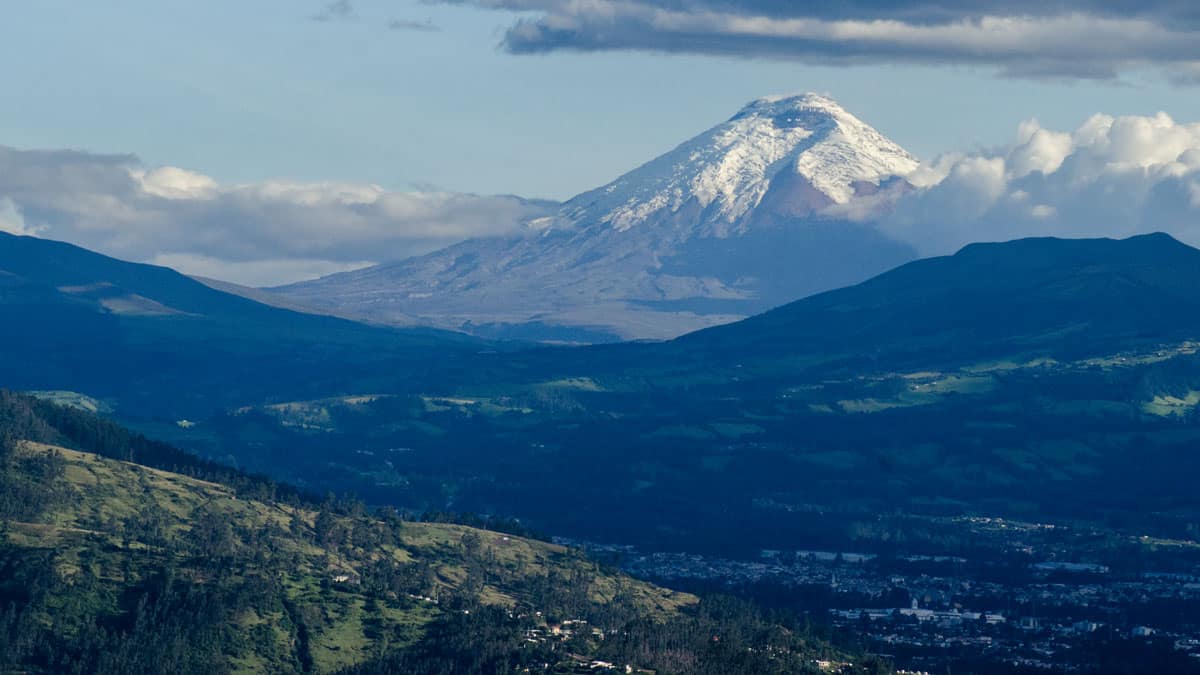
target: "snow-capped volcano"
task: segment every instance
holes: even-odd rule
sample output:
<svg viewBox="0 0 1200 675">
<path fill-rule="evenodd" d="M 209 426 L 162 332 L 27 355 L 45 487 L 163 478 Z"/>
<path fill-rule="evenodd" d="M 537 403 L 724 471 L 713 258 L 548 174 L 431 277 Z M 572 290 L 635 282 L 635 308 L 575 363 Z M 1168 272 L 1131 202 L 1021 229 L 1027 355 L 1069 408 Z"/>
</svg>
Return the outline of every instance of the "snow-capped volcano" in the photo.
<svg viewBox="0 0 1200 675">
<path fill-rule="evenodd" d="M 662 338 L 738 318 L 816 292 L 856 282 L 915 256 L 912 250 L 865 226 L 834 219 L 832 213 L 859 200 L 878 206 L 909 187 L 903 178 L 918 166 L 913 156 L 825 96 L 806 94 L 754 100 L 731 118 L 603 187 L 580 194 L 563 204 L 556 215 L 530 222 L 524 235 L 507 239 L 472 239 L 428 255 L 275 289 L 301 303 L 389 323 L 421 323 L 485 334 L 581 339 Z"/>
<path fill-rule="evenodd" d="M 739 229 L 768 196 L 774 196 L 781 215 L 807 216 L 833 204 L 845 204 L 862 191 L 874 192 L 881 182 L 911 173 L 919 163 L 909 153 L 823 95 L 807 94 L 797 96 L 760 98 L 744 107 L 734 117 L 605 186 L 577 196 L 565 204 L 561 214 L 575 222 L 606 224 L 623 231 L 662 214 L 679 212 L 694 201 L 706 226 L 700 236 L 724 236 Z"/>
</svg>

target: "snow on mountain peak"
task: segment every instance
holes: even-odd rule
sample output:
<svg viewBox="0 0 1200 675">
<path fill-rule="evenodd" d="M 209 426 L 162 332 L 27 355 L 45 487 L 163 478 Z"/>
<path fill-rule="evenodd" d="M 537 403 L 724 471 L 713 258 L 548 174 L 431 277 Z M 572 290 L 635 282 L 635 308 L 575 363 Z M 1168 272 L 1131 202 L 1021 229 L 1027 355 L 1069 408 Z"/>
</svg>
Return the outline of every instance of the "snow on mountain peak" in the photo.
<svg viewBox="0 0 1200 675">
<path fill-rule="evenodd" d="M 771 95 L 758 98 L 745 105 L 732 119 L 748 115 L 778 115 L 799 110 L 808 110 L 827 113 L 832 116 L 849 114 L 836 101 L 829 97 L 821 94 L 808 92 L 794 95 Z"/>
<path fill-rule="evenodd" d="M 791 215 L 809 215 L 831 205 L 848 203 L 863 187 L 875 188 L 888 178 L 905 176 L 916 168 L 917 160 L 896 144 L 840 107 L 832 98 L 808 92 L 800 95 L 763 97 L 747 104 L 735 116 L 607 185 L 575 197 L 563 206 L 563 216 L 580 225 L 600 224 L 623 231 L 664 215 L 678 228 L 694 220 L 705 233 L 723 237 L 742 227 L 769 194 L 776 193 L 773 201 Z"/>
<path fill-rule="evenodd" d="M 909 246 L 892 241 L 872 226 L 846 219 L 887 207 L 910 186 L 904 178 L 918 165 L 906 152 L 823 95 L 761 97 L 741 108 L 734 116 L 607 185 L 576 196 L 548 217 L 532 219 L 518 236 L 468 240 L 428 255 L 290 286 L 280 292 L 303 303 L 397 324 L 423 323 L 485 335 L 543 339 L 592 340 L 597 335 L 660 340 L 743 317 L 809 294 L 855 283 L 915 257 Z"/>
</svg>

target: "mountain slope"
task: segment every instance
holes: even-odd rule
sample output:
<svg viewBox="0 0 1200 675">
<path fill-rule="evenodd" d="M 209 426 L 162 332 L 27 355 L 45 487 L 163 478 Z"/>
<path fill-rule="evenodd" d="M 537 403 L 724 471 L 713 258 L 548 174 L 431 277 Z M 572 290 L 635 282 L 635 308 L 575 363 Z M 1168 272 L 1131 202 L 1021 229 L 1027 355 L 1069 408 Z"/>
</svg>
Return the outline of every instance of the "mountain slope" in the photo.
<svg viewBox="0 0 1200 675">
<path fill-rule="evenodd" d="M 1160 233 L 1119 240 L 1034 238 L 994 244 L 973 244 L 950 256 L 918 260 L 858 285 L 809 297 L 739 323 L 686 336 L 661 351 L 702 349 L 706 354 L 753 361 L 799 355 L 852 358 L 919 360 L 930 362 L 1032 354 L 1069 357 L 1200 337 L 1200 251 Z"/>
<path fill-rule="evenodd" d="M 814 658 L 847 658 L 804 629 L 769 622 L 750 607 L 698 599 L 607 571 L 570 549 L 521 537 L 451 524 L 404 521 L 391 509 L 372 514 L 352 500 L 313 501 L 282 486 L 203 462 L 166 446 L 141 439 L 90 415 L 0 391 L 0 652 L 4 667 L 30 673 L 262 673 L 340 672 L 430 675 L 506 672 L 658 672 L 787 673 L 812 671 Z M 126 461 L 135 450 L 149 464 L 173 463 L 178 473 Z M 709 636 L 719 634 L 730 643 L 726 650 L 712 649 Z"/>
<path fill-rule="evenodd" d="M 807 95 L 756 100 L 728 120 L 611 183 L 568 200 L 555 216 L 532 221 L 523 235 L 511 239 L 471 240 L 429 255 L 275 289 L 300 303 L 402 325 L 422 323 L 488 335 L 594 340 L 621 338 L 666 338 L 703 327 L 728 322 L 811 293 L 852 283 L 914 257 L 913 251 L 870 228 L 825 217 L 829 209 L 863 198 L 883 203 L 908 188 L 902 177 L 917 167 L 915 158 L 824 96 Z"/>
<path fill-rule="evenodd" d="M 380 363 L 389 362 L 398 374 L 423 362 L 429 354 L 476 350 L 481 342 L 463 335 L 429 330 L 396 330 L 271 307 L 216 290 L 167 268 L 123 262 L 64 243 L 0 233 L 0 381 L 11 387 L 76 390 L 100 397 L 122 397 L 152 410 L 166 403 L 163 392 L 174 391 L 180 395 L 173 402 L 180 417 L 210 411 L 212 406 L 291 389 L 325 391 L 355 377 L 376 374 Z M 188 409 L 187 398 L 197 398 L 196 408 Z"/>
<path fill-rule="evenodd" d="M 1035 239 L 969 246 L 955 255 L 910 263 L 859 285 L 811 297 L 754 318 L 661 343 L 542 349 L 496 356 L 420 395 L 350 407 L 336 401 L 308 402 L 212 424 L 236 439 L 251 422 L 266 446 L 285 448 L 292 466 L 330 478 L 329 458 L 336 455 L 341 485 L 360 484 L 416 504 L 518 514 L 548 531 L 607 541 L 685 548 L 775 547 L 825 533 L 842 537 L 849 520 L 899 508 L 918 512 L 1078 518 L 1107 514 L 1178 535 L 1193 521 L 1200 503 L 1186 483 L 1195 470 L 1200 408 L 1200 252 L 1161 234 L 1118 240 Z M 307 419 L 319 419 L 320 435 L 295 430 Z M 351 447 L 377 453 L 350 456 L 329 449 Z"/>
</svg>

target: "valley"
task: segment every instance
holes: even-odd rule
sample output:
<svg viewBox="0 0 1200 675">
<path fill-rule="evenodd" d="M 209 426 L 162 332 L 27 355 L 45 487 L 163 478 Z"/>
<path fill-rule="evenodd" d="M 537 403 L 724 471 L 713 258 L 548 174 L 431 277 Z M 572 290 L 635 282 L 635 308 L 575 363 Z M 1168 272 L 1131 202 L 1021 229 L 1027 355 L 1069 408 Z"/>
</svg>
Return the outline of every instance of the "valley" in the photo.
<svg viewBox="0 0 1200 675">
<path fill-rule="evenodd" d="M 287 448 L 293 467 L 288 479 L 306 484 L 315 477 L 376 499 L 390 498 L 418 509 L 459 510 L 519 516 L 552 533 L 630 543 L 676 541 L 680 547 L 755 550 L 795 537 L 841 537 L 840 529 L 860 516 L 895 509 L 935 515 L 966 510 L 999 517 L 1101 518 L 1116 524 L 1153 504 L 1153 520 L 1137 519 L 1165 536 L 1190 536 L 1199 504 L 1188 499 L 1161 462 L 1179 468 L 1191 461 L 1182 451 L 1195 439 L 1188 393 L 1196 389 L 1196 345 L 1184 342 L 1141 352 L 1124 352 L 1074 361 L 978 362 L 951 370 L 878 373 L 847 378 L 714 379 L 678 382 L 664 388 L 641 389 L 642 376 L 561 379 L 526 385 L 463 386 L 450 393 L 326 399 L 238 410 L 187 429 L 157 429 L 180 443 L 216 456 L 240 442 L 254 443 L 254 453 L 233 458 L 257 470 L 275 463 L 269 448 Z M 588 517 L 584 504 L 601 505 L 611 518 Z M 686 387 L 686 405 L 669 392 Z M 656 513 L 654 521 L 632 515 L 639 510 Z M 332 456 L 322 448 L 345 448 Z M 1136 457 L 1124 452 L 1136 443 Z"/>
<path fill-rule="evenodd" d="M 1034 523 L 986 517 L 933 517 L 896 514 L 859 526 L 854 550 L 761 550 L 756 556 L 738 559 L 692 553 L 641 551 L 633 547 L 570 542 L 597 557 L 616 561 L 632 574 L 682 589 L 734 592 L 769 606 L 800 607 L 865 640 L 871 652 L 886 655 L 902 668 L 912 671 L 1006 672 L 1153 668 L 1162 672 L 1194 672 L 1200 625 L 1194 620 L 1200 603 L 1200 546 L 1193 540 L 1167 540 L 1121 533 L 1086 522 Z"/>
<path fill-rule="evenodd" d="M 913 262 L 858 285 L 801 299 L 750 319 L 665 341 L 573 347 L 497 341 L 425 329 L 394 329 L 255 305 L 170 273 L 45 244 L 88 265 L 31 267 L 42 244 L 27 240 L 8 292 L 54 321 L 9 324 L 3 368 L 46 402 L 114 417 L 143 435 L 118 436 L 135 449 L 164 440 L 203 459 L 206 472 L 250 471 L 316 494 L 355 494 L 316 505 L 395 514 L 409 539 L 466 524 L 517 534 L 573 542 L 612 570 L 698 594 L 731 593 L 829 627 L 836 643 L 918 669 L 1093 668 L 1092 649 L 1117 649 L 1110 657 L 1189 664 L 1197 599 L 1186 587 L 1197 573 L 1196 421 L 1200 384 L 1200 303 L 1191 292 L 1200 252 L 1162 234 L 1121 240 L 1032 240 L 968 247 L 956 255 Z M 308 656 L 248 653 L 235 657 L 324 661 L 328 669 L 372 667 L 378 637 L 419 650 L 447 616 L 363 615 L 366 604 L 330 598 L 321 607 L 343 606 L 350 629 L 333 618 L 320 625 L 336 644 L 357 644 L 358 625 L 382 625 L 349 661 L 322 654 L 315 624 Z M 352 579 L 381 553 L 345 561 L 304 546 L 297 577 L 254 612 L 303 599 L 294 590 L 335 577 Z M 28 550 L 76 551 L 73 531 L 113 532 L 68 510 L 61 532 L 16 517 L 13 541 Z M 95 284 L 108 277 L 174 313 L 126 313 L 59 288 Z M 521 578 L 488 584 L 474 596 L 484 606 L 501 606 L 529 592 Z M 507 629 L 554 653 L 560 637 L 515 615 Z M 609 642 L 571 649 L 577 663 L 610 662 Z M 76 340 L 70 352 L 29 351 L 31 340 Z M 77 315 L 102 328 L 85 335 L 53 328 Z M 420 550 L 379 548 L 407 571 Z M 437 587 L 461 589 L 462 573 L 446 566 Z M 418 606 L 439 594 L 413 585 L 404 597 Z M 1002 616 L 985 628 L 952 613 Z M 1072 565 L 1111 571 L 1081 577 Z M 117 503 L 104 503 L 96 513 L 122 513 Z M 566 619 L 597 621 L 579 608 Z M 273 526 L 254 520 L 245 536 Z M 1083 635 L 1075 625 L 1105 625 Z"/>
</svg>

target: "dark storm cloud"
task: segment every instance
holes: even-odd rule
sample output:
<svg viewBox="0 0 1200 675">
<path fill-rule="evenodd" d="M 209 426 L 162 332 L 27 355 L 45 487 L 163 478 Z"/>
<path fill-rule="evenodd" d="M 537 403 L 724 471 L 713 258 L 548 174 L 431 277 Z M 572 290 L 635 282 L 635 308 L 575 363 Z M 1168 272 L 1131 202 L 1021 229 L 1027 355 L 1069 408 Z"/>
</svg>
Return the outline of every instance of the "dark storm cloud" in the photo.
<svg viewBox="0 0 1200 675">
<path fill-rule="evenodd" d="M 1115 1 L 1081 0 L 978 0 L 963 2 L 948 2 L 901 0 L 849 0 L 820 2 L 777 0 L 654 0 L 648 3 L 666 9 L 685 11 L 711 10 L 736 14 L 755 14 L 779 18 L 807 17 L 828 20 L 895 20 L 920 24 L 934 24 L 977 19 L 989 16 L 1052 16 L 1076 13 L 1120 18 L 1147 17 L 1155 20 L 1200 22 L 1200 7 L 1196 3 L 1176 0 L 1146 1 L 1122 0 Z M 538 2 L 532 4 L 563 4 L 552 2 Z"/>
<path fill-rule="evenodd" d="M 1110 79 L 1131 68 L 1164 67 L 1175 81 L 1188 82 L 1200 61 L 1200 3 L 1165 0 L 1143 2 L 1084 0 L 940 2 L 901 1 L 789 2 L 782 0 L 444 0 L 452 3 L 529 13 L 510 26 L 503 39 L 504 49 L 516 54 L 558 51 L 632 50 L 697 53 L 796 60 L 811 63 L 842 65 L 873 63 L 965 64 L 996 67 L 1007 76 Z"/>
</svg>

